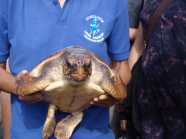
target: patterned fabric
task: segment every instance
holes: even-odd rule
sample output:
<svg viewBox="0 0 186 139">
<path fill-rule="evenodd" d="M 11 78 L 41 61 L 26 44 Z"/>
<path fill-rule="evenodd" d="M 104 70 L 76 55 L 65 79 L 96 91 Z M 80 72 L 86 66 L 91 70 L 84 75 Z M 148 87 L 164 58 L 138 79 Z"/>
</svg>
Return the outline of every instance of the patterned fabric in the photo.
<svg viewBox="0 0 186 139">
<path fill-rule="evenodd" d="M 186 139 L 186 82 L 185 84 L 186 67 L 186 4 L 185 0 L 173 0 L 170 6 L 166 12 L 162 15 L 160 20 L 154 31 L 149 38 L 147 46 L 142 56 L 136 64 L 133 70 L 133 77 L 130 83 L 128 88 L 129 94 L 129 105 L 130 103 L 132 121 L 129 125 L 129 131 L 130 129 L 132 134 L 136 132 L 136 135 L 130 138 L 137 138 L 136 136 L 141 139 Z M 155 10 L 160 4 L 161 0 L 148 0 L 145 4 L 141 14 L 141 20 L 144 28 L 147 29 L 147 25 L 149 17 L 153 14 Z M 145 29 L 144 32 L 148 32 Z M 133 127 L 132 131 L 130 127 Z"/>
</svg>

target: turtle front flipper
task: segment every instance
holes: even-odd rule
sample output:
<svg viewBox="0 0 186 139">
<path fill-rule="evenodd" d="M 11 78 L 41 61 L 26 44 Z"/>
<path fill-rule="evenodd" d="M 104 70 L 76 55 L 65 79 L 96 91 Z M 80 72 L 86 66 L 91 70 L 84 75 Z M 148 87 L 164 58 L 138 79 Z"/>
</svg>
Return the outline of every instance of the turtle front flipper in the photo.
<svg viewBox="0 0 186 139">
<path fill-rule="evenodd" d="M 64 81 L 56 81 L 51 83 L 49 83 L 51 84 L 47 86 L 44 90 L 45 91 L 51 91 L 64 86 L 65 85 Z"/>
<path fill-rule="evenodd" d="M 47 87 L 50 83 L 51 82 L 50 79 L 47 79 L 47 75 L 48 77 L 50 73 L 51 70 L 52 72 L 52 68 L 53 66 L 55 70 L 55 61 L 65 53 L 65 49 L 61 50 L 63 51 L 60 51 L 49 57 L 44 60 L 33 69 L 30 73 L 22 71 L 20 74 L 19 73 L 16 79 L 17 84 L 17 88 L 16 93 L 19 95 L 28 95 L 38 91 L 40 91 Z"/>
<path fill-rule="evenodd" d="M 119 75 L 112 70 L 109 66 L 100 60 L 95 58 L 95 63 L 96 61 L 97 65 L 95 68 L 96 73 L 94 77 L 96 80 L 96 78 L 100 79 L 96 82 L 95 83 L 99 85 L 104 91 L 104 92 L 108 94 L 114 98 L 119 101 L 121 101 L 125 98 L 127 93 L 126 94 L 126 89 L 124 85 L 120 79 Z"/>
<path fill-rule="evenodd" d="M 123 101 L 123 100 L 126 96 L 127 95 L 125 86 L 123 84 L 120 79 L 115 76 L 111 77 L 113 78 L 103 80 L 100 85 L 102 89 L 114 98 L 120 102 Z"/>
<path fill-rule="evenodd" d="M 47 117 L 43 128 L 43 139 L 48 139 L 54 132 L 54 131 L 56 124 L 55 117 L 55 113 L 56 109 L 57 109 L 55 105 L 50 105 L 48 111 Z"/>
<path fill-rule="evenodd" d="M 50 83 L 50 80 L 48 79 L 43 79 L 43 77 L 42 76 L 36 77 L 31 76 L 28 72 L 22 72 L 17 76 L 16 81 L 17 85 L 16 92 L 18 95 L 28 95 L 42 90 L 47 87 Z"/>
<path fill-rule="evenodd" d="M 55 131 L 55 137 L 58 139 L 70 139 L 71 136 L 74 130 L 77 126 L 82 120 L 83 116 L 83 112 L 75 112 L 77 113 L 72 113 L 72 115 L 69 115 L 60 121 L 57 125 Z"/>
</svg>

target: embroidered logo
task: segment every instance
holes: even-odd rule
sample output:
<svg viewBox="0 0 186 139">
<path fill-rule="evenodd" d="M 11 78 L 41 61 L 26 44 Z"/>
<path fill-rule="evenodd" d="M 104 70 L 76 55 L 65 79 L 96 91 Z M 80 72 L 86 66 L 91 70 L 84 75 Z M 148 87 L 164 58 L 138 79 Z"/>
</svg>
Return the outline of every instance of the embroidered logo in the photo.
<svg viewBox="0 0 186 139">
<path fill-rule="evenodd" d="M 88 26 L 87 28 L 89 29 L 85 30 L 84 31 L 84 37 L 88 40 L 92 42 L 102 42 L 104 39 L 104 34 L 101 30 L 100 26 L 104 23 L 104 20 L 99 16 L 93 15 L 89 15 L 91 16 L 86 17 L 86 21 L 88 22 Z"/>
</svg>

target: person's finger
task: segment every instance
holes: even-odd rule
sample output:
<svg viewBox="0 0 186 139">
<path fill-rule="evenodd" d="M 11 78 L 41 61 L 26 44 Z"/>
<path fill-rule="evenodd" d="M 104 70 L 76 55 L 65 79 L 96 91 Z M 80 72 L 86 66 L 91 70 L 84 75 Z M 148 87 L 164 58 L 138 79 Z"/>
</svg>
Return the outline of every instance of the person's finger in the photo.
<svg viewBox="0 0 186 139">
<path fill-rule="evenodd" d="M 116 100 L 112 97 L 108 95 L 104 94 L 102 95 L 101 95 L 97 97 L 93 98 L 92 102 L 91 100 L 90 103 L 91 105 L 104 106 L 104 107 L 107 106 L 107 107 L 112 105 L 115 104 Z"/>
<path fill-rule="evenodd" d="M 105 100 L 109 98 L 108 95 L 100 95 L 99 98 L 99 100 Z"/>
<path fill-rule="evenodd" d="M 93 101 L 97 102 L 100 101 L 108 99 L 108 95 L 100 95 L 100 96 L 93 98 Z"/>
<path fill-rule="evenodd" d="M 19 99 L 26 102 L 32 103 L 37 102 L 43 100 L 43 96 L 40 94 L 34 94 L 36 95 L 24 96 L 19 96 Z"/>
<path fill-rule="evenodd" d="M 100 104 L 99 99 L 100 98 L 97 97 L 93 98 L 92 102 L 91 100 L 90 103 L 92 105 L 97 105 L 98 104 L 99 105 Z"/>
<path fill-rule="evenodd" d="M 99 97 L 95 97 L 94 99 L 93 97 L 93 101 L 98 102 L 99 101 Z"/>
<path fill-rule="evenodd" d="M 35 103 L 41 101 L 43 99 L 38 98 L 40 99 L 36 99 L 28 97 L 19 97 L 20 100 L 28 103 Z"/>
<path fill-rule="evenodd" d="M 100 101 L 98 102 L 94 102 L 93 105 L 99 106 L 106 107 L 110 106 L 110 102 L 104 101 Z"/>
<path fill-rule="evenodd" d="M 94 101 L 93 101 L 89 104 L 93 105 L 100 106 L 108 107 L 114 104 L 115 103 L 109 100 L 101 100 L 96 102 Z"/>
<path fill-rule="evenodd" d="M 24 70 L 20 72 L 17 76 L 17 78 L 21 78 L 21 76 L 28 74 L 28 71 L 26 70 Z"/>
<path fill-rule="evenodd" d="M 97 98 L 96 96 L 95 99 L 94 97 L 92 101 L 90 101 L 90 104 L 92 105 L 98 102 L 99 100 L 98 96 Z"/>
<path fill-rule="evenodd" d="M 90 101 L 90 105 L 93 105 L 94 103 L 94 101 Z"/>
</svg>

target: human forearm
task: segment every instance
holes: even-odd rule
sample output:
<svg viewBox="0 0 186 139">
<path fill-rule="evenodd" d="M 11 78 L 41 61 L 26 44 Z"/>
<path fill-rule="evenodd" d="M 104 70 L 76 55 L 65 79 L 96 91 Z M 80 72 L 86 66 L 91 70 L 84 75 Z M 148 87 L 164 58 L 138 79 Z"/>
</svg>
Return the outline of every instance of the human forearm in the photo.
<svg viewBox="0 0 186 139">
<path fill-rule="evenodd" d="M 3 124 L 2 122 L 3 132 L 3 139 L 10 139 L 10 131 L 11 115 L 11 110 L 10 99 L 10 95 L 4 92 L 2 92 L 0 100 L 2 105 L 2 115 L 3 119 L 2 120 Z"/>
<path fill-rule="evenodd" d="M 130 54 L 129 63 L 130 69 L 132 69 L 134 65 L 137 61 L 141 55 L 142 53 L 141 49 L 140 51 L 138 47 L 137 49 L 138 45 L 136 48 L 136 46 L 132 46 Z"/>
<path fill-rule="evenodd" d="M 0 90 L 11 93 L 15 93 L 16 91 L 16 82 L 14 77 L 9 73 L 5 70 L 5 66 L 4 64 L 0 64 Z"/>
<path fill-rule="evenodd" d="M 144 42 L 143 29 L 141 24 L 140 23 L 136 38 L 134 41 L 133 46 L 132 46 L 129 58 L 129 63 L 130 69 L 132 69 L 134 64 L 135 64 L 138 59 L 142 54 L 144 49 Z"/>
<path fill-rule="evenodd" d="M 139 28 L 129 28 L 129 36 L 131 44 L 133 44 L 136 38 L 137 33 L 138 29 Z"/>
<path fill-rule="evenodd" d="M 115 72 L 115 73 L 119 75 L 119 77 L 124 85 L 127 85 L 131 77 L 131 74 L 128 62 L 127 60 L 122 60 L 124 61 L 113 61 L 111 67 Z"/>
<path fill-rule="evenodd" d="M 131 74 L 128 62 L 127 60 L 122 60 L 124 61 L 113 61 L 111 67 L 114 71 L 116 75 L 117 79 L 121 80 L 119 82 L 121 81 L 122 85 L 119 87 L 122 87 L 123 93 L 122 98 L 120 102 L 124 102 L 122 101 L 126 98 L 127 94 L 127 85 L 131 77 Z"/>
</svg>

